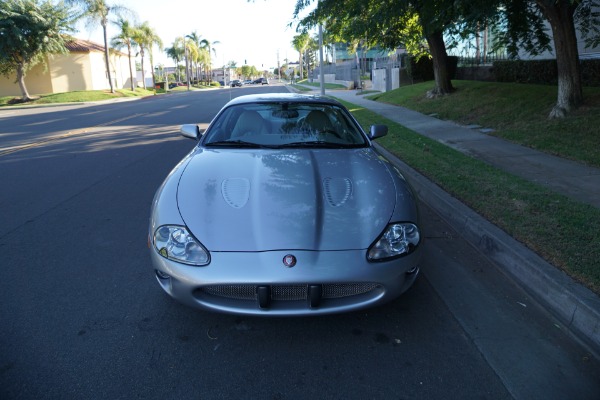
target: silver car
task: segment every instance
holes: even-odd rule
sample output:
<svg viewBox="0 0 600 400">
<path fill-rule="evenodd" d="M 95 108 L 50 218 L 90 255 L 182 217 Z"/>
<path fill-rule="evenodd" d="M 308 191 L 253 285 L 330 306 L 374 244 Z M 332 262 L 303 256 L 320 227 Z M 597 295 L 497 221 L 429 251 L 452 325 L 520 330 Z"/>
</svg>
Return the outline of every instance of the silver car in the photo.
<svg viewBox="0 0 600 400">
<path fill-rule="evenodd" d="M 199 143 L 172 171 L 158 190 L 153 201 L 149 230 L 149 244 L 153 268 L 158 282 L 167 293 L 180 302 L 198 308 L 236 314 L 275 316 L 319 315 L 351 311 L 382 304 L 396 298 L 410 287 L 418 276 L 422 237 L 415 196 L 400 171 L 373 147 L 371 141 L 388 133 L 385 125 L 374 125 L 367 134 L 342 104 L 328 97 L 288 94 L 239 96 L 226 104 L 205 131 L 194 125 L 183 125 L 180 130 L 184 136 L 198 139 Z"/>
</svg>

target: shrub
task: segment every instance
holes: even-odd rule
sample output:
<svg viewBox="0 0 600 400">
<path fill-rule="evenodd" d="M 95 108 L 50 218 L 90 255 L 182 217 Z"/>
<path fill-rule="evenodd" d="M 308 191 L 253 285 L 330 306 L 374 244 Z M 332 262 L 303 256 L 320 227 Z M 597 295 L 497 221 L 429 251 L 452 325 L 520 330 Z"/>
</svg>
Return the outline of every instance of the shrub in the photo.
<svg viewBox="0 0 600 400">
<path fill-rule="evenodd" d="M 496 81 L 501 82 L 511 82 L 535 84 L 539 84 L 556 85 L 558 80 L 557 64 L 554 58 L 549 60 L 523 60 L 497 61 L 493 64 Z M 590 59 L 580 61 L 581 74 L 583 86 L 600 86 L 600 60 Z"/>
</svg>

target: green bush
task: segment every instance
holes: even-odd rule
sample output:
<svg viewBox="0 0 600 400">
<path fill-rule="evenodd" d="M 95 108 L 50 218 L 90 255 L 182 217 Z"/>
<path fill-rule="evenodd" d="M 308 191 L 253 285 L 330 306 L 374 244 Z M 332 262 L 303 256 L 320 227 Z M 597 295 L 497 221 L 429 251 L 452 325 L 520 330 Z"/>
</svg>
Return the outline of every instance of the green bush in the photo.
<svg viewBox="0 0 600 400">
<path fill-rule="evenodd" d="M 584 86 L 591 86 L 600 87 L 600 59 L 590 59 L 588 60 L 581 60 L 580 68 L 581 68 L 582 81 Z"/>
<path fill-rule="evenodd" d="M 556 85 L 558 80 L 557 64 L 555 59 L 547 60 L 523 60 L 497 61 L 493 64 L 496 81 L 501 82 L 510 82 L 534 84 L 539 84 Z M 580 64 L 583 86 L 600 86 L 600 60 L 581 60 Z"/>
<path fill-rule="evenodd" d="M 556 60 L 513 60 L 509 61 L 494 61 L 493 66 L 497 82 L 511 82 L 535 84 L 548 84 L 555 85 L 557 82 L 557 71 Z"/>
</svg>

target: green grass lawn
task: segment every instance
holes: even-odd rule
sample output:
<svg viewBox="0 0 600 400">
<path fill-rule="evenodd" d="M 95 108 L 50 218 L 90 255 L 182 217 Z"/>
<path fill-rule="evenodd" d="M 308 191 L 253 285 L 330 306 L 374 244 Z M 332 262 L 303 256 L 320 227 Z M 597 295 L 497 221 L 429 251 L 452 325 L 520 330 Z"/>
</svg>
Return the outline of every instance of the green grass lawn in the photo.
<svg viewBox="0 0 600 400">
<path fill-rule="evenodd" d="M 300 85 L 307 86 L 315 88 L 320 88 L 320 82 L 318 81 L 309 82 L 309 81 L 305 79 L 297 82 Z M 326 83 L 325 84 L 325 89 L 333 90 L 340 89 L 347 89 L 346 86 L 340 84 Z"/>
<path fill-rule="evenodd" d="M 364 127 L 383 122 L 390 128 L 389 135 L 377 141 L 409 165 L 548 261 L 600 295 L 600 243 L 597 239 L 597 234 L 600 230 L 600 210 L 573 200 L 515 176 L 504 172 L 463 154 L 436 141 L 429 139 L 366 109 L 348 103 L 346 105 Z M 551 106 L 543 107 L 539 104 L 524 103 L 518 98 L 523 88 L 508 84 L 495 84 L 471 82 L 456 82 L 458 96 L 452 95 L 437 100 L 425 100 L 424 94 L 429 84 L 409 86 L 395 91 L 373 96 L 379 100 L 397 104 L 425 113 L 437 113 L 441 116 L 457 121 L 495 127 L 510 125 L 512 130 L 517 131 L 519 126 L 542 137 L 544 123 Z M 597 101 L 595 105 L 590 103 L 565 121 L 548 121 L 554 132 L 554 125 L 573 127 L 586 124 L 582 121 L 594 120 L 596 129 L 583 127 L 585 143 L 598 143 L 598 127 L 600 123 L 600 115 L 591 115 L 586 109 L 596 108 L 595 114 L 600 105 Z M 562 149 L 561 154 L 572 153 L 574 159 L 598 157 L 599 145 L 592 149 L 586 149 L 577 139 L 565 141 L 577 149 Z M 490 103 L 489 92 L 499 87 L 503 93 L 502 107 L 495 107 L 475 99 L 486 99 Z M 530 102 L 535 103 L 537 98 L 535 93 L 546 93 L 546 87 L 533 86 L 533 94 L 527 95 Z M 563 138 L 553 138 L 560 135 L 549 132 L 547 142 L 554 143 Z M 460 98 L 467 90 L 474 99 Z M 517 103 L 529 110 L 522 110 L 510 103 Z M 537 114 L 527 121 L 534 109 Z M 593 103 L 593 94 L 600 91 L 591 90 Z M 597 160 L 588 164 L 599 164 Z M 512 101 L 505 97 L 515 97 Z M 536 142 L 546 142 L 536 138 Z M 520 135 L 528 136 L 526 131 Z"/>
<path fill-rule="evenodd" d="M 26 103 L 22 103 L 17 100 L 21 97 L 11 96 L 0 97 L 0 106 L 15 105 L 33 105 L 59 103 L 64 103 L 83 102 L 109 100 L 111 99 L 125 97 L 136 97 L 153 95 L 155 91 L 149 90 L 145 90 L 141 88 L 138 88 L 134 91 L 123 89 L 117 89 L 115 93 L 111 93 L 107 90 L 81 91 L 76 91 L 63 93 L 35 95 L 36 99 Z"/>
<path fill-rule="evenodd" d="M 496 130 L 490 134 L 542 151 L 581 162 L 593 166 L 600 167 L 600 88 L 584 87 L 584 104 L 565 119 L 548 119 L 548 115 L 556 101 L 557 93 L 557 86 L 467 81 L 452 81 L 457 91 L 451 95 L 432 100 L 425 98 L 425 92 L 433 87 L 433 81 L 399 88 L 392 91 L 368 97 L 375 100 L 403 106 L 427 114 L 435 114 L 442 119 L 452 120 L 464 124 L 475 124 Z"/>
</svg>

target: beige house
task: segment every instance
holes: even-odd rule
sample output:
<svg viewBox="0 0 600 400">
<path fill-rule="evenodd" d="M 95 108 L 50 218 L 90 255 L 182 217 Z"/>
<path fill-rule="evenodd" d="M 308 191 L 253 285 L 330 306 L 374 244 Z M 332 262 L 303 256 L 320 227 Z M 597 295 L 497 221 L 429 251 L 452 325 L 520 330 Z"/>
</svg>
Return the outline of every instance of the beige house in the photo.
<svg viewBox="0 0 600 400">
<path fill-rule="evenodd" d="M 48 60 L 46 69 L 40 63 L 27 72 L 25 79 L 25 84 L 30 95 L 89 90 L 103 90 L 110 89 L 104 58 L 104 46 L 93 42 L 79 39 L 75 39 L 65 44 L 70 53 L 52 56 Z M 111 75 L 115 89 L 130 88 L 130 76 L 127 54 L 110 49 L 110 61 Z M 8 78 L 0 74 L 0 96 L 18 96 L 22 94 L 19 86 L 15 81 L 17 76 L 13 73 Z M 132 66 L 135 74 L 135 65 Z"/>
</svg>

